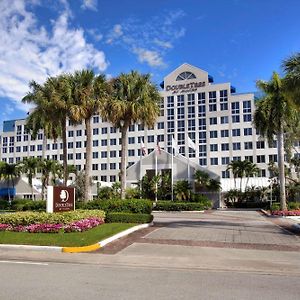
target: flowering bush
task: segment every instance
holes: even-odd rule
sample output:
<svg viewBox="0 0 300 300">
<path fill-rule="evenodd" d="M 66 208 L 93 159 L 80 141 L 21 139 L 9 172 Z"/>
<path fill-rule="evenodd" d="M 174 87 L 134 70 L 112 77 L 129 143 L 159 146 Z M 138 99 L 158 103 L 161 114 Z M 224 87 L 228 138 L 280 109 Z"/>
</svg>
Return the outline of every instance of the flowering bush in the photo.
<svg viewBox="0 0 300 300">
<path fill-rule="evenodd" d="M 0 231 L 2 231 L 11 230 L 12 229 L 11 225 L 7 224 L 0 224 Z"/>
<path fill-rule="evenodd" d="M 73 222 L 65 226 L 64 227 L 64 232 L 80 232 L 85 231 L 92 228 L 102 224 L 104 223 L 104 220 L 100 218 L 87 218 L 89 219 L 85 219 L 78 221 Z"/>
<path fill-rule="evenodd" d="M 32 233 L 58 233 L 59 231 L 63 226 L 62 224 L 31 224 L 33 225 L 26 226 L 26 231 Z"/>
<path fill-rule="evenodd" d="M 274 210 L 276 211 L 272 211 L 272 215 L 277 216 L 300 216 L 300 210 Z"/>
</svg>

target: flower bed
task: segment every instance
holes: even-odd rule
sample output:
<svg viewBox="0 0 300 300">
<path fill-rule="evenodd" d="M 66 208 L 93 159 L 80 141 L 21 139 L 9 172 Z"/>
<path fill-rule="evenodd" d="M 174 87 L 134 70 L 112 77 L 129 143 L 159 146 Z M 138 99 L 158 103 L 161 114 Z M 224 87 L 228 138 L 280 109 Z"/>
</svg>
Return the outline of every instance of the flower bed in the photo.
<svg viewBox="0 0 300 300">
<path fill-rule="evenodd" d="M 270 213 L 274 216 L 300 216 L 300 210 L 275 210 Z"/>
<path fill-rule="evenodd" d="M 57 233 L 61 230 L 66 233 L 73 232 L 82 232 L 95 227 L 104 223 L 103 218 L 98 218 L 90 218 L 84 219 L 77 221 L 72 222 L 68 224 L 49 224 L 45 223 L 39 224 L 22 225 L 18 225 L 14 226 L 9 224 L 0 224 L 0 231 L 11 231 L 18 232 L 41 233 Z"/>
</svg>

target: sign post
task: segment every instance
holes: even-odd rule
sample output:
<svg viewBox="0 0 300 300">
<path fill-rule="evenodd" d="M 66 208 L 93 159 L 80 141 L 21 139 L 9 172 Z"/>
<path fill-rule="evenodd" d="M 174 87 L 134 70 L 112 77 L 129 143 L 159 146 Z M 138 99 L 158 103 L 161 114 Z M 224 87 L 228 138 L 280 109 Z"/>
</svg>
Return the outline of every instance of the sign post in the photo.
<svg viewBox="0 0 300 300">
<path fill-rule="evenodd" d="M 60 186 L 48 186 L 47 189 L 47 210 L 45 210 L 49 213 L 58 212 L 63 212 L 75 210 L 75 188 Z"/>
</svg>

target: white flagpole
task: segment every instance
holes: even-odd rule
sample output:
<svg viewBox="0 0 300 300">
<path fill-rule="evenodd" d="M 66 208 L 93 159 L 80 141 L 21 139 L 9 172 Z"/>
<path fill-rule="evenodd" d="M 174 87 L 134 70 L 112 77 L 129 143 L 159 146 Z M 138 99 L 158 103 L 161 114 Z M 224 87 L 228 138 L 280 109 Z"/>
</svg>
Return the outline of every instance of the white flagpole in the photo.
<svg viewBox="0 0 300 300">
<path fill-rule="evenodd" d="M 172 145 L 172 149 L 171 162 L 171 198 L 172 202 L 174 200 L 173 191 L 174 178 L 173 177 L 174 170 L 173 165 L 173 147 Z"/>
<path fill-rule="evenodd" d="M 141 148 L 140 153 L 140 171 L 139 169 L 140 173 L 140 198 L 142 198 L 142 151 L 143 151 Z"/>
<path fill-rule="evenodd" d="M 157 176 L 158 170 L 157 153 L 158 149 L 155 149 L 155 177 L 158 177 Z M 155 189 L 155 202 L 157 202 L 157 193 L 158 187 L 157 182 L 157 178 L 156 178 Z"/>
</svg>

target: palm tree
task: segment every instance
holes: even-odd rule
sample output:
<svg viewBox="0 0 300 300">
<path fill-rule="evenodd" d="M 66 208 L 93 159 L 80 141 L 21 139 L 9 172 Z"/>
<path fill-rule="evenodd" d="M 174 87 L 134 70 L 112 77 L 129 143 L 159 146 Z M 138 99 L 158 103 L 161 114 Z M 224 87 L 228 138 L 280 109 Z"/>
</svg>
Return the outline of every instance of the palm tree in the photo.
<svg viewBox="0 0 300 300">
<path fill-rule="evenodd" d="M 257 165 L 249 161 L 247 162 L 249 162 L 245 167 L 245 175 L 247 178 L 246 184 L 245 187 L 245 191 L 247 188 L 250 177 L 254 176 L 258 174 L 260 169 L 257 166 Z"/>
<path fill-rule="evenodd" d="M 112 94 L 112 98 L 108 99 L 104 103 L 102 114 L 103 118 L 107 120 L 120 130 L 122 143 L 121 150 L 121 168 L 120 172 L 121 178 L 121 198 L 125 200 L 126 176 L 126 160 L 128 144 L 127 138 L 129 126 L 138 122 L 141 122 L 147 126 L 152 127 L 157 119 L 159 112 L 159 106 L 160 96 L 157 87 L 151 83 L 149 74 L 144 75 L 137 72 L 138 71 L 133 71 L 128 74 L 123 73 L 111 81 Z"/>
<path fill-rule="evenodd" d="M 29 158 L 24 158 L 22 162 L 20 164 L 20 169 L 22 173 L 26 174 L 27 178 L 28 178 L 28 182 L 31 188 L 32 195 L 32 199 L 34 199 L 33 186 L 33 178 L 35 177 L 37 169 L 39 165 L 39 161 L 37 158 L 33 157 L 27 157 Z"/>
<path fill-rule="evenodd" d="M 295 111 L 290 104 L 284 92 L 285 92 L 282 80 L 276 72 L 274 72 L 270 81 L 257 81 L 257 87 L 265 94 L 260 100 L 256 102 L 256 110 L 254 116 L 254 125 L 262 136 L 268 138 L 269 142 L 273 141 L 273 136 L 276 135 L 277 137 L 278 165 L 279 169 L 280 197 L 281 209 L 286 209 L 285 173 L 284 170 L 284 134 L 285 128 L 293 122 L 296 116 Z"/>
<path fill-rule="evenodd" d="M 93 116 L 100 111 L 102 102 L 108 97 L 108 92 L 107 83 L 104 75 L 100 75 L 96 76 L 92 70 L 83 70 L 81 71 L 77 71 L 71 78 L 73 103 L 70 107 L 70 112 L 75 123 L 79 123 L 84 120 L 86 128 L 86 151 L 85 174 L 85 193 L 84 197 L 85 201 L 91 200 L 91 191 L 90 180 L 92 156 L 92 133 L 91 120 Z"/>
<path fill-rule="evenodd" d="M 10 185 L 11 182 L 12 184 L 13 189 L 15 186 L 15 177 L 16 179 L 19 175 L 20 177 L 20 171 L 17 165 L 18 164 L 12 164 L 4 163 L 3 167 L 2 168 L 2 174 L 4 178 L 5 180 L 6 178 L 7 184 L 8 198 L 9 202 L 11 202 Z"/>
<path fill-rule="evenodd" d="M 297 53 L 284 60 L 282 66 L 286 75 L 284 79 L 285 91 L 288 97 L 298 106 L 298 110 L 300 110 L 300 52 Z"/>
<path fill-rule="evenodd" d="M 186 180 L 181 180 L 177 181 L 174 187 L 174 192 L 177 200 L 181 201 L 185 201 L 189 199 L 191 190 L 191 187 L 188 181 Z"/>
<path fill-rule="evenodd" d="M 240 173 L 240 160 L 234 160 L 230 162 L 227 166 L 226 172 L 227 171 L 232 171 L 233 176 L 234 180 L 234 187 L 236 190 L 236 178 L 239 177 Z"/>
</svg>

